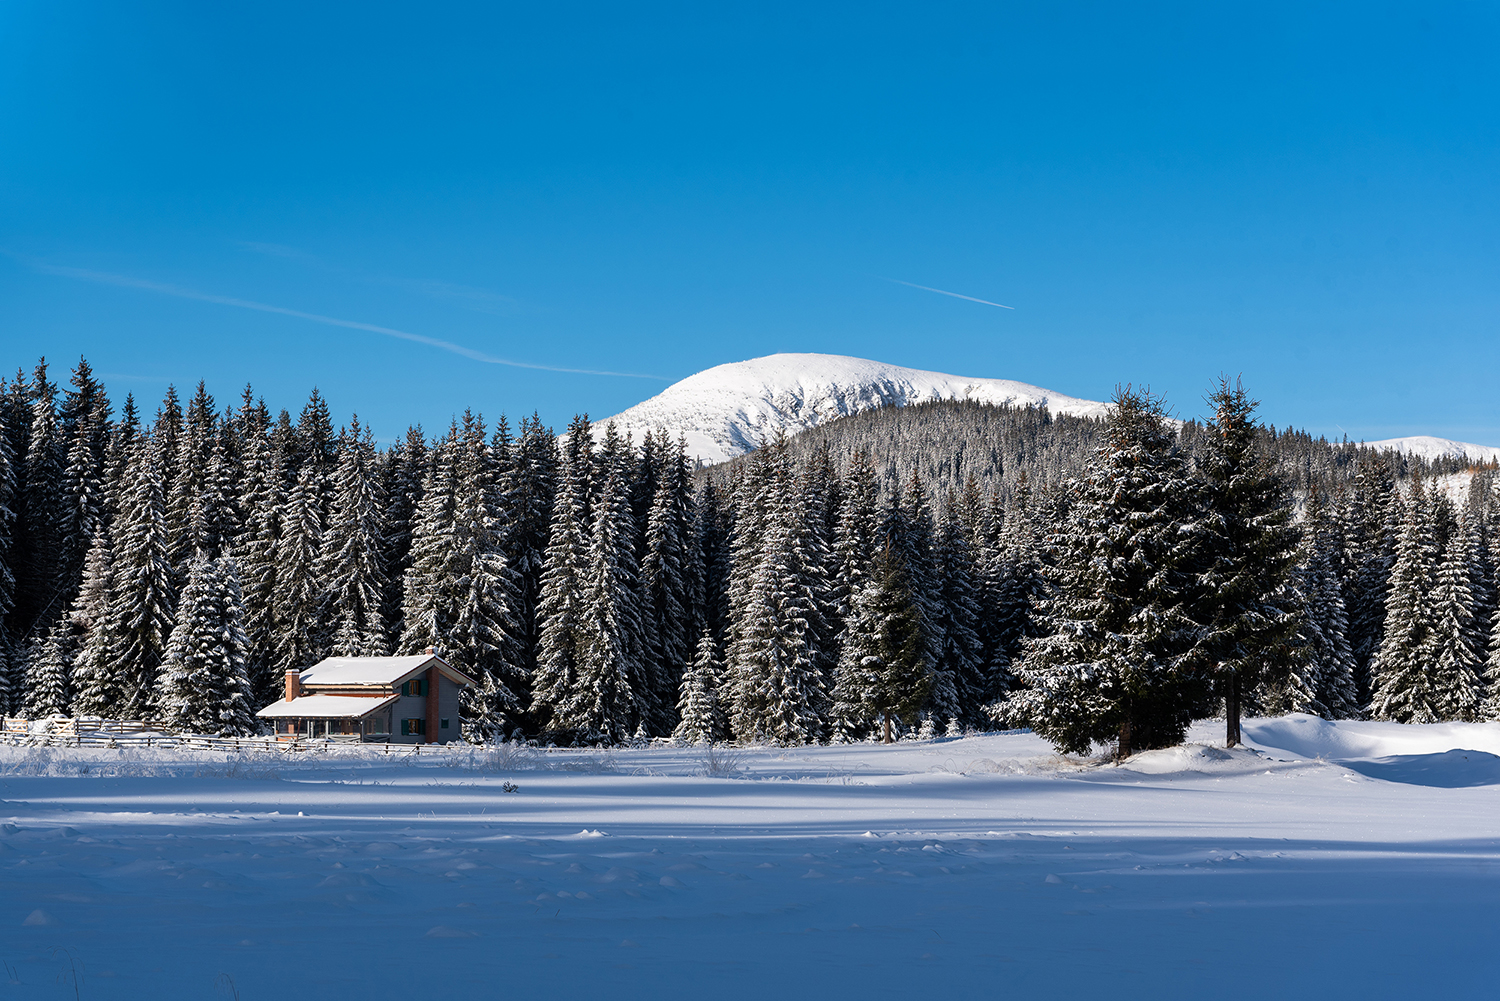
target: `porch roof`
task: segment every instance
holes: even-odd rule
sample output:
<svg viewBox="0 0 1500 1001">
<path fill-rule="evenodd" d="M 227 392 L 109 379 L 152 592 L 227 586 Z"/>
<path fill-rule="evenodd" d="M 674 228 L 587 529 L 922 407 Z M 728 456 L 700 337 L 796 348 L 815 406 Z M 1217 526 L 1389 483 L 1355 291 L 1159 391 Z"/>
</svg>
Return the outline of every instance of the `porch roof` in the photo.
<svg viewBox="0 0 1500 1001">
<path fill-rule="evenodd" d="M 256 712 L 258 718 L 309 718 L 314 719 L 361 718 L 393 704 L 399 696 L 392 694 L 370 696 L 307 695 L 291 700 L 279 700 Z"/>
</svg>

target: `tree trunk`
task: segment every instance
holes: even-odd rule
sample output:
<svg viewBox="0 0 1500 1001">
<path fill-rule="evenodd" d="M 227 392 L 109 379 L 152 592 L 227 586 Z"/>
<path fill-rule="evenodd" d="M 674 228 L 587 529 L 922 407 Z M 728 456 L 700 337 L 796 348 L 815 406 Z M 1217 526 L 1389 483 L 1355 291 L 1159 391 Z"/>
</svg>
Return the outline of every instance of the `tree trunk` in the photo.
<svg viewBox="0 0 1500 1001">
<path fill-rule="evenodd" d="M 891 718 L 888 712 L 883 715 L 883 743 L 890 744 L 894 742 L 893 739 Z"/>
<path fill-rule="evenodd" d="M 1241 743 L 1240 675 L 1236 671 L 1230 677 L 1225 697 L 1226 733 L 1226 748 L 1233 748 Z"/>
<path fill-rule="evenodd" d="M 1116 758 L 1117 762 L 1122 762 L 1132 754 L 1132 721 L 1127 717 L 1120 725 Z"/>
</svg>

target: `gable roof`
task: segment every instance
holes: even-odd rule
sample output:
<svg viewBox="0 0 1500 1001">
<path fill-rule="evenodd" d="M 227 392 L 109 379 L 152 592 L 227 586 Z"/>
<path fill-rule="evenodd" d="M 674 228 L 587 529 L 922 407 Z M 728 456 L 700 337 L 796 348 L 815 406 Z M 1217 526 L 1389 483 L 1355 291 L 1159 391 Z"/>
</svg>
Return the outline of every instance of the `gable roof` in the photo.
<svg viewBox="0 0 1500 1001">
<path fill-rule="evenodd" d="M 476 683 L 435 654 L 386 657 L 330 657 L 301 672 L 300 679 L 304 686 L 328 687 L 394 686 L 416 675 L 431 666 L 435 666 L 453 682 L 462 686 L 471 686 Z"/>
</svg>

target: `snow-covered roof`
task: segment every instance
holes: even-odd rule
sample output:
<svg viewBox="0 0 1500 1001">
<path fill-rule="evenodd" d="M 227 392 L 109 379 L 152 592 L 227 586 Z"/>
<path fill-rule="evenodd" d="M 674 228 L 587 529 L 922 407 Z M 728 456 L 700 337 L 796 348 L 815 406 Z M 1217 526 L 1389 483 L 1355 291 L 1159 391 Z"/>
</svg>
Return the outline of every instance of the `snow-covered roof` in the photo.
<svg viewBox="0 0 1500 1001">
<path fill-rule="evenodd" d="M 301 673 L 300 678 L 303 685 L 320 687 L 365 686 L 391 686 L 397 684 L 430 665 L 435 665 L 452 680 L 460 684 L 473 684 L 472 680 L 463 675 L 440 658 L 431 654 L 385 657 L 329 657 Z"/>
<path fill-rule="evenodd" d="M 290 701 L 279 700 L 260 710 L 256 715 L 261 718 L 358 718 L 381 709 L 394 702 L 399 697 L 393 694 L 370 696 L 311 695 L 302 696 Z"/>
</svg>

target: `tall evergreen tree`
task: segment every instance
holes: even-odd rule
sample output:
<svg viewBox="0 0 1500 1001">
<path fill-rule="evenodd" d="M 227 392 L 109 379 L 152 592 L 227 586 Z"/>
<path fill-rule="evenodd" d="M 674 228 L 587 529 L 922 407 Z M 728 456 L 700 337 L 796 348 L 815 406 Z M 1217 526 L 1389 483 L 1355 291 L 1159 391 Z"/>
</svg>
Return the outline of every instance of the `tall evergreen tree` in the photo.
<svg viewBox="0 0 1500 1001">
<path fill-rule="evenodd" d="M 341 440 L 336 473 L 333 511 L 320 553 L 318 576 L 323 584 L 321 621 L 328 630 L 330 654 L 337 656 L 383 656 L 389 653 L 382 608 L 386 583 L 381 560 L 383 539 L 382 500 L 374 470 L 375 456 L 368 429 L 361 426 L 356 415 Z"/>
<path fill-rule="evenodd" d="M 924 631 L 923 616 L 913 591 L 903 556 L 893 542 L 889 542 L 878 553 L 868 582 L 856 593 L 848 640 L 843 650 L 834 695 L 842 710 L 835 714 L 844 719 L 879 722 L 883 742 L 894 741 L 893 721 L 914 725 L 919 712 L 930 703 L 936 665 L 930 655 Z"/>
<path fill-rule="evenodd" d="M 1093 743 L 1116 739 L 1117 756 L 1180 742 L 1192 717 L 1206 707 L 1210 689 L 1203 663 L 1202 630 L 1189 614 L 1199 542 L 1190 531 L 1196 517 L 1196 493 L 1159 399 L 1125 389 L 1116 393 L 1091 477 L 1075 486 L 1069 522 L 1059 531 L 1053 595 L 1041 605 L 1041 638 L 1029 641 L 1017 672 L 1029 687 L 1011 697 L 1012 711 L 1063 752 L 1087 753 Z"/>
<path fill-rule="evenodd" d="M 324 658 L 328 640 L 326 623 L 323 617 L 326 582 L 322 576 L 321 550 L 324 531 L 320 498 L 320 477 L 316 468 L 310 463 L 302 471 L 286 500 L 280 536 L 275 548 L 276 570 L 272 601 L 272 677 L 281 677 L 288 670 L 303 670 Z"/>
<path fill-rule="evenodd" d="M 1226 746 L 1233 747 L 1240 741 L 1241 693 L 1251 690 L 1283 650 L 1298 626 L 1296 607 L 1286 599 L 1285 587 L 1296 557 L 1300 534 L 1291 524 L 1292 509 L 1289 490 L 1256 451 L 1256 405 L 1240 383 L 1223 378 L 1208 400 L 1215 413 L 1206 428 L 1204 453 L 1199 464 L 1206 486 L 1208 544 L 1197 615 L 1206 627 L 1216 674 L 1225 700 Z"/>
<path fill-rule="evenodd" d="M 679 721 L 671 736 L 679 743 L 692 744 L 711 744 L 722 737 L 722 715 L 718 702 L 718 686 L 722 668 L 717 645 L 711 632 L 705 627 L 700 637 L 693 662 L 683 677 L 677 711 Z"/>
<path fill-rule="evenodd" d="M 116 648 L 109 653 L 117 671 L 120 698 L 116 713 L 122 718 L 136 718 L 155 709 L 157 675 L 175 619 L 176 591 L 167 553 L 168 540 L 165 513 L 165 491 L 161 473 L 163 444 L 153 436 L 139 439 L 130 464 L 130 481 L 123 493 L 116 540 L 113 574 L 115 586 L 110 629 Z"/>
<path fill-rule="evenodd" d="M 1483 668 L 1483 647 L 1478 645 L 1477 615 L 1470 533 L 1465 517 L 1459 520 L 1454 533 L 1450 536 L 1437 571 L 1432 599 L 1433 611 L 1431 665 L 1436 714 L 1443 720 L 1473 721 L 1479 718 L 1484 697 L 1481 675 Z"/>
<path fill-rule="evenodd" d="M 680 445 L 673 459 L 661 461 L 655 494 L 649 510 L 641 572 L 643 594 L 644 684 L 651 689 L 651 717 L 646 722 L 649 731 L 663 735 L 673 732 L 679 684 L 692 656 L 691 638 L 698 632 L 695 614 L 701 602 L 701 572 L 692 534 L 694 517 L 684 444 Z"/>
<path fill-rule="evenodd" d="M 246 670 L 248 641 L 243 628 L 243 611 L 236 570 L 232 559 L 212 560 L 201 558 L 193 560 L 181 598 L 180 621 L 169 642 L 162 668 L 159 702 L 168 725 L 182 732 L 224 736 L 241 736 L 255 732 L 250 686 Z"/>
<path fill-rule="evenodd" d="M 86 558 L 82 584 L 69 612 L 69 620 L 79 639 L 79 647 L 73 666 L 74 711 L 80 715 L 106 717 L 118 715 L 125 698 L 126 676 L 112 654 L 121 647 L 121 638 L 116 634 L 120 621 L 116 611 L 117 599 L 114 571 L 113 547 L 108 529 L 97 532 Z"/>
<path fill-rule="evenodd" d="M 1410 723 L 1426 723 L 1441 720 L 1441 695 L 1434 690 L 1431 657 L 1434 647 L 1431 634 L 1434 621 L 1432 595 L 1436 579 L 1437 548 L 1430 511 L 1420 478 L 1413 482 L 1389 580 L 1381 645 L 1372 663 L 1375 687 L 1371 708 L 1374 718 Z"/>
<path fill-rule="evenodd" d="M 34 644 L 34 651 L 28 662 L 26 690 L 22 710 L 31 719 L 70 715 L 72 702 L 71 687 L 72 662 L 76 647 L 73 634 L 65 622 L 59 622 L 50 629 L 43 640 Z"/>
<path fill-rule="evenodd" d="M 536 674 L 534 679 L 532 713 L 536 725 L 544 732 L 561 732 L 571 727 L 571 700 L 578 687 L 585 617 L 583 593 L 589 572 L 590 432 L 586 417 L 575 418 L 570 429 L 560 468 L 558 491 L 551 522 L 545 569 L 538 598 L 539 643 Z"/>
</svg>

